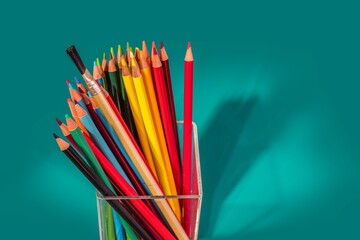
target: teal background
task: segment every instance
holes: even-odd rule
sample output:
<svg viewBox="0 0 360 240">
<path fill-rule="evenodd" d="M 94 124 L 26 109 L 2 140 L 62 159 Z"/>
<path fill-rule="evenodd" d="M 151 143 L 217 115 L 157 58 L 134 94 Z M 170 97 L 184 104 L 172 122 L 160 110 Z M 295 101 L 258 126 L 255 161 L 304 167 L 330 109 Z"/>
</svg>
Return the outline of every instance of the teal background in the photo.
<svg viewBox="0 0 360 240">
<path fill-rule="evenodd" d="M 177 117 L 182 119 L 183 60 L 187 41 L 191 40 L 195 59 L 194 116 L 199 132 L 204 190 L 200 235 L 202 239 L 360 239 L 360 188 L 359 109 L 360 73 L 359 5 L 354 1 L 200 1 L 159 2 L 119 1 L 63 1 L 15 1 L 2 4 L 0 18 L 2 23 L 1 64 L 1 81 L 3 88 L 1 95 L 1 196 L 0 227 L 1 239 L 98 239 L 97 220 L 94 190 L 58 149 L 51 136 L 52 131 L 59 133 L 54 117 L 62 118 L 68 111 L 66 101 L 68 94 L 64 79 L 73 79 L 76 69 L 65 54 L 65 48 L 74 43 L 89 67 L 94 59 L 112 46 L 129 41 L 133 47 L 144 40 L 164 41 L 171 62 Z"/>
</svg>

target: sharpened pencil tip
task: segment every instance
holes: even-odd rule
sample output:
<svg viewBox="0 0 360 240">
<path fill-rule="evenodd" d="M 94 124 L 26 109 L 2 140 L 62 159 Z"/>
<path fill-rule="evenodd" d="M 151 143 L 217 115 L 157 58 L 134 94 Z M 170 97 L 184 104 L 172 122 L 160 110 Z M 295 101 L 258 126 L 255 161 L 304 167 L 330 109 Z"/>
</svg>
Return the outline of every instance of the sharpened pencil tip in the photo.
<svg viewBox="0 0 360 240">
<path fill-rule="evenodd" d="M 80 84 L 80 83 L 79 79 L 75 76 L 74 77 L 76 84 Z"/>
<path fill-rule="evenodd" d="M 155 43 L 153 41 L 152 46 L 152 54 L 154 55 L 158 55 L 158 54 Z"/>
<path fill-rule="evenodd" d="M 65 119 L 66 119 L 70 118 L 69 114 L 65 114 Z"/>
<path fill-rule="evenodd" d="M 187 47 L 187 49 L 191 48 L 191 44 L 189 40 Z"/>
<path fill-rule="evenodd" d="M 164 48 L 164 45 L 162 41 L 160 41 L 160 48 Z"/>
<path fill-rule="evenodd" d="M 107 60 L 106 59 L 106 53 L 104 51 L 103 55 L 103 59 Z"/>
<path fill-rule="evenodd" d="M 60 137 L 57 135 L 58 134 L 53 133 L 53 137 L 56 139 Z"/>
<path fill-rule="evenodd" d="M 115 58 L 114 51 L 113 47 L 110 48 L 110 53 L 112 58 Z"/>
<path fill-rule="evenodd" d="M 57 123 L 59 126 L 62 125 L 61 119 L 60 121 L 57 117 L 56 119 L 55 119 Z"/>
<path fill-rule="evenodd" d="M 66 84 L 69 86 L 70 83 L 69 80 L 66 80 Z"/>
<path fill-rule="evenodd" d="M 96 62 L 97 66 L 101 66 L 99 58 L 96 58 Z"/>
</svg>

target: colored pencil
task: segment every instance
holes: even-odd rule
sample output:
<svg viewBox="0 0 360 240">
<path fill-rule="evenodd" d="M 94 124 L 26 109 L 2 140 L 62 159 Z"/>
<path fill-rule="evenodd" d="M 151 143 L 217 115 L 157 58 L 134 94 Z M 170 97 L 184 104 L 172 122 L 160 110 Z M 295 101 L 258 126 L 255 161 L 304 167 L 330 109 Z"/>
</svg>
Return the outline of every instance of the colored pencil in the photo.
<svg viewBox="0 0 360 240">
<path fill-rule="evenodd" d="M 107 158 L 116 169 L 133 188 L 133 186 L 131 182 L 121 166 L 120 165 L 117 159 L 102 136 L 95 124 L 91 118 L 87 113 L 80 105 L 76 104 L 75 108 L 79 117 L 79 118 L 84 125 L 87 129 L 90 134 L 91 137 Z"/>
<path fill-rule="evenodd" d="M 79 127 L 85 134 L 89 136 L 89 134 L 85 127 L 80 120 L 75 109 L 75 105 L 73 101 L 72 101 L 69 97 L 67 101 L 68 103 L 68 104 L 71 114 L 73 117 L 75 121 Z"/>
<path fill-rule="evenodd" d="M 95 99 L 90 98 L 91 104 L 98 117 L 104 125 L 110 135 L 111 135 L 112 139 L 116 144 L 121 153 L 123 158 L 125 158 L 126 163 L 123 163 L 124 167 L 127 163 L 130 166 L 136 176 L 134 180 L 132 180 L 132 174 L 126 172 L 125 167 L 124 169 L 127 174 L 132 182 L 139 195 L 147 195 L 148 192 L 150 192 L 145 182 L 140 175 L 120 141 L 116 135 L 113 129 L 108 123 L 100 108 L 99 108 L 94 100 Z M 149 207 L 154 213 L 158 214 L 156 210 L 150 201 L 146 201 Z M 109 140 L 110 144 L 112 141 Z"/>
<path fill-rule="evenodd" d="M 193 67 L 194 61 L 190 43 L 189 41 L 184 61 L 184 116 L 183 139 L 183 179 L 183 195 L 191 195 L 191 186 L 192 150 L 192 105 L 193 83 Z M 183 226 L 189 237 L 190 236 L 191 230 L 191 208 L 189 199 L 184 199 L 183 204 L 184 211 Z"/>
<path fill-rule="evenodd" d="M 66 80 L 66 84 L 67 84 L 71 99 L 73 100 L 71 95 L 71 91 L 73 88 L 73 87 L 69 80 Z"/>
<path fill-rule="evenodd" d="M 181 194 L 181 174 L 180 161 L 177 150 L 175 137 L 172 123 L 171 118 L 167 95 L 164 78 L 164 75 L 161 62 L 157 52 L 155 44 L 153 42 L 152 53 L 152 67 L 154 79 L 153 80 L 156 92 L 157 100 L 160 112 L 167 144 L 174 176 L 177 192 Z"/>
<path fill-rule="evenodd" d="M 94 77 L 100 85 L 104 87 L 104 83 L 100 72 L 98 66 L 96 65 L 96 61 L 94 61 L 93 66 L 93 75 Z"/>
<path fill-rule="evenodd" d="M 105 184 L 113 190 L 111 187 L 111 184 L 106 176 L 106 175 L 97 161 L 96 157 L 95 156 L 88 145 L 87 144 L 83 134 L 78 126 L 76 122 L 75 122 L 67 115 L 65 116 L 68 127 L 68 128 L 72 136 L 84 154 L 85 157 L 88 163 L 94 170 L 104 182 Z M 108 221 L 106 232 L 110 238 L 115 239 L 115 233 L 113 217 L 118 217 L 112 213 L 110 208 L 106 208 L 106 212 L 109 216 Z"/>
<path fill-rule="evenodd" d="M 130 106 L 129 100 L 126 92 L 122 75 L 121 60 L 122 52 L 121 47 L 122 46 L 118 45 L 118 49 L 116 63 L 114 68 L 113 66 L 113 68 L 115 72 L 115 68 L 118 74 L 117 78 L 120 79 L 117 81 L 119 84 L 118 96 L 122 107 L 121 113 L 127 125 L 135 139 L 139 142 L 139 138 L 138 134 L 136 130 L 134 119 L 131 111 Z M 114 62 L 115 64 L 115 59 Z"/>
<path fill-rule="evenodd" d="M 174 178 L 168 151 L 165 137 L 159 110 L 156 97 L 151 71 L 142 53 L 143 52 L 139 52 L 139 61 L 146 91 L 148 98 L 149 103 L 155 126 L 157 136 L 159 141 L 162 154 L 167 174 L 169 177 L 170 184 L 172 191 L 172 195 L 177 195 L 177 192 Z"/>
<path fill-rule="evenodd" d="M 112 89 L 109 92 L 116 105 L 121 113 L 124 113 L 124 102 L 122 99 L 121 93 L 120 80 L 118 70 L 116 66 L 115 60 L 112 57 L 109 61 L 108 66 L 108 72 L 111 85 L 108 89 Z"/>
<path fill-rule="evenodd" d="M 142 53 L 149 67 L 151 67 L 151 57 L 150 57 L 148 49 L 145 41 L 142 41 Z"/>
<path fill-rule="evenodd" d="M 166 170 L 164 160 L 161 151 L 152 116 L 147 95 L 144 84 L 142 76 L 133 54 L 130 51 L 131 66 L 133 83 L 134 85 L 137 98 L 138 99 L 142 117 L 150 145 L 158 178 L 161 185 L 166 195 L 177 195 L 175 183 L 173 179 L 170 179 Z M 178 199 L 168 199 L 171 206 L 180 221 L 180 207 Z M 170 186 L 171 183 L 174 186 Z"/>
<path fill-rule="evenodd" d="M 94 170 L 96 173 L 111 190 L 114 191 L 114 190 L 109 180 L 104 171 L 100 165 L 96 157 L 89 146 L 84 136 L 86 136 L 85 134 L 83 135 L 76 123 L 68 116 L 66 116 L 66 120 L 68 127 L 69 130 L 74 139 L 77 143 L 84 154 L 89 164 Z M 120 219 L 120 220 L 125 229 L 127 233 L 133 235 L 136 240 L 137 238 L 135 234 L 134 234 L 132 230 L 126 222 L 121 218 Z M 119 217 L 115 214 L 111 213 L 109 213 L 111 218 L 111 216 L 114 218 Z M 112 236 L 114 233 L 110 232 Z"/>
<path fill-rule="evenodd" d="M 79 91 L 86 92 L 86 88 L 84 86 L 75 75 L 74 80 L 75 78 L 75 82 L 77 86 Z"/>
<path fill-rule="evenodd" d="M 105 86 L 108 92 L 112 94 L 111 89 L 111 82 L 109 77 L 108 68 L 108 63 L 106 58 L 106 54 L 104 52 L 103 55 L 103 60 L 102 58 L 101 66 L 100 66 L 103 72 L 103 80 L 105 80 L 104 83 L 105 81 Z"/>
<path fill-rule="evenodd" d="M 142 159 L 145 159 L 145 156 L 144 156 L 142 151 L 139 146 L 139 141 L 137 141 L 135 137 L 130 130 L 123 119 L 120 113 L 116 107 L 112 99 L 109 94 L 105 89 L 101 87 L 101 91 L 102 93 L 105 97 L 112 110 L 113 110 L 117 118 L 123 126 L 131 141 L 141 156 Z M 147 161 L 144 161 L 148 168 L 149 167 Z"/>
<path fill-rule="evenodd" d="M 121 66 L 121 61 L 122 51 L 121 46 L 119 43 L 117 51 L 117 55 L 116 59 L 117 65 L 120 70 Z"/>
<path fill-rule="evenodd" d="M 175 107 L 174 100 L 170 70 L 170 65 L 168 56 L 164 45 L 163 42 L 160 42 L 160 59 L 162 63 L 163 67 L 165 83 L 166 87 L 169 106 L 171 114 L 172 122 L 175 136 L 176 144 L 179 158 L 180 160 L 180 150 L 179 139 L 177 123 L 176 112 Z"/>
<path fill-rule="evenodd" d="M 138 101 L 133 81 L 124 57 L 121 61 L 122 63 L 122 74 L 126 91 L 128 96 L 131 109 L 135 121 L 135 125 L 137 130 L 141 145 L 143 152 L 150 167 L 156 179 L 159 179 L 157 175 L 154 160 L 151 151 L 148 137 L 147 136 L 143 118 L 141 114 L 140 105 Z"/>
<path fill-rule="evenodd" d="M 72 162 L 82 173 L 93 185 L 98 191 L 100 193 L 104 196 L 111 197 L 117 197 L 113 192 L 102 180 L 95 172 L 91 167 L 87 165 L 79 154 L 75 150 L 75 149 L 66 142 L 54 134 L 57 143 L 60 149 Z M 134 211 L 129 211 L 125 203 L 127 201 L 110 200 L 108 199 L 106 200 L 119 215 L 144 239 L 150 240 L 154 238 L 148 234 L 148 229 L 144 229 L 142 225 L 139 223 L 138 218 L 134 218 L 132 214 Z"/>
<path fill-rule="evenodd" d="M 103 80 L 104 85 L 103 87 L 107 89 L 109 84 L 108 81 L 108 79 L 106 79 L 106 76 L 103 70 L 102 69 L 101 62 L 100 64 L 100 59 L 98 58 L 96 58 L 96 64 L 98 68 L 99 74 L 100 72 L 101 77 Z"/>
<path fill-rule="evenodd" d="M 109 133 L 113 132 L 112 128 L 106 128 L 98 115 L 103 115 L 101 111 L 98 107 L 94 102 L 92 98 L 89 98 L 89 102 L 86 105 L 88 109 L 95 124 L 99 130 L 119 162 L 123 168 L 126 174 L 129 178 L 138 194 L 141 195 L 147 195 L 144 185 L 139 178 L 138 179 L 139 175 L 136 169 L 133 165 L 131 161 L 129 163 L 125 157 L 126 155 L 128 159 L 128 156 L 126 152 L 123 148 L 121 144 L 116 144 L 113 138 L 117 139 L 116 135 L 109 136 L 111 135 Z M 154 213 L 158 214 L 156 210 L 150 201 L 146 201 L 148 206 Z M 94 110 L 97 109 L 98 113 Z"/>
<path fill-rule="evenodd" d="M 75 89 L 73 89 L 70 91 L 73 101 L 73 102 L 77 102 L 80 106 L 86 110 L 86 107 L 81 94 Z"/>
<path fill-rule="evenodd" d="M 81 150 L 71 135 L 67 127 L 62 121 L 57 118 L 55 119 L 62 133 L 70 142 L 81 154 L 83 154 Z"/>
<path fill-rule="evenodd" d="M 141 155 L 137 150 L 118 118 L 105 97 L 101 91 L 101 88 L 97 84 L 90 73 L 86 68 L 79 55 L 75 47 L 72 46 L 67 49 L 67 52 L 70 57 L 83 77 L 95 100 L 103 112 L 110 124 L 112 126 L 127 152 L 136 166 L 139 172 L 147 183 L 152 195 L 158 196 L 162 196 L 163 193 L 157 182 L 144 162 Z M 157 206 L 165 218 L 167 222 L 178 239 L 189 239 L 173 211 L 166 200 L 160 198 L 156 200 Z"/>
<path fill-rule="evenodd" d="M 88 136 L 84 136 L 87 142 L 94 153 L 96 155 L 99 162 L 107 174 L 121 191 L 127 196 L 138 196 L 138 194 L 134 191 L 132 187 L 128 185 L 128 184 L 113 166 L 109 161 L 96 146 Z M 161 235 L 163 239 L 175 239 L 169 231 L 157 217 L 145 204 L 142 200 L 136 200 L 131 202 L 136 208 L 147 220 L 147 221 L 152 223 L 156 231 Z"/>
</svg>

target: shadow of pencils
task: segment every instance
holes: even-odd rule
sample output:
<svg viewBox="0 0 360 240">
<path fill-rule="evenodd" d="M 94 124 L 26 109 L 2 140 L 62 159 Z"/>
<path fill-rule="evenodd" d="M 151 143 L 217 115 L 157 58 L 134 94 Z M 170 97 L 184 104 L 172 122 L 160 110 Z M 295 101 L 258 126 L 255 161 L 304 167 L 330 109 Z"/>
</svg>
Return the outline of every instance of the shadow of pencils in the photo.
<svg viewBox="0 0 360 240">
<path fill-rule="evenodd" d="M 200 156 L 202 168 L 202 176 L 204 197 L 203 198 L 199 237 L 208 237 L 213 229 L 220 213 L 220 208 L 223 202 L 254 163 L 264 148 L 244 147 L 236 149 L 237 142 L 240 138 L 253 109 L 257 102 L 257 98 L 253 97 L 248 99 L 236 98 L 230 99 L 225 101 L 217 107 L 211 119 L 200 137 Z M 236 152 L 236 157 L 231 156 Z"/>
</svg>

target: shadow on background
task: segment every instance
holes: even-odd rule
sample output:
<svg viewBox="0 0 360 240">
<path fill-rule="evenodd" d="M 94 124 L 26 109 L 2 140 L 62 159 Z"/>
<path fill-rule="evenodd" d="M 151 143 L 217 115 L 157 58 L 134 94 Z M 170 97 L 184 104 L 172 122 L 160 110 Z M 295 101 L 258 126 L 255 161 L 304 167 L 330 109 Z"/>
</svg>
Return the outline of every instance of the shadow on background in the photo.
<svg viewBox="0 0 360 240">
<path fill-rule="evenodd" d="M 200 236 L 208 236 L 214 228 L 216 221 L 219 217 L 221 207 L 223 202 L 246 173 L 253 165 L 259 155 L 263 150 L 263 148 L 240 147 L 240 149 L 236 147 L 237 143 L 241 136 L 245 126 L 251 114 L 254 107 L 258 101 L 256 96 L 248 99 L 238 98 L 228 99 L 218 106 L 203 133 L 200 137 L 200 147 L 202 164 L 202 168 L 207 170 L 202 173 L 204 197 L 203 196 L 202 211 L 200 225 Z M 236 149 L 237 158 L 231 158 Z M 221 187 L 221 196 L 218 196 L 217 191 Z"/>
</svg>

